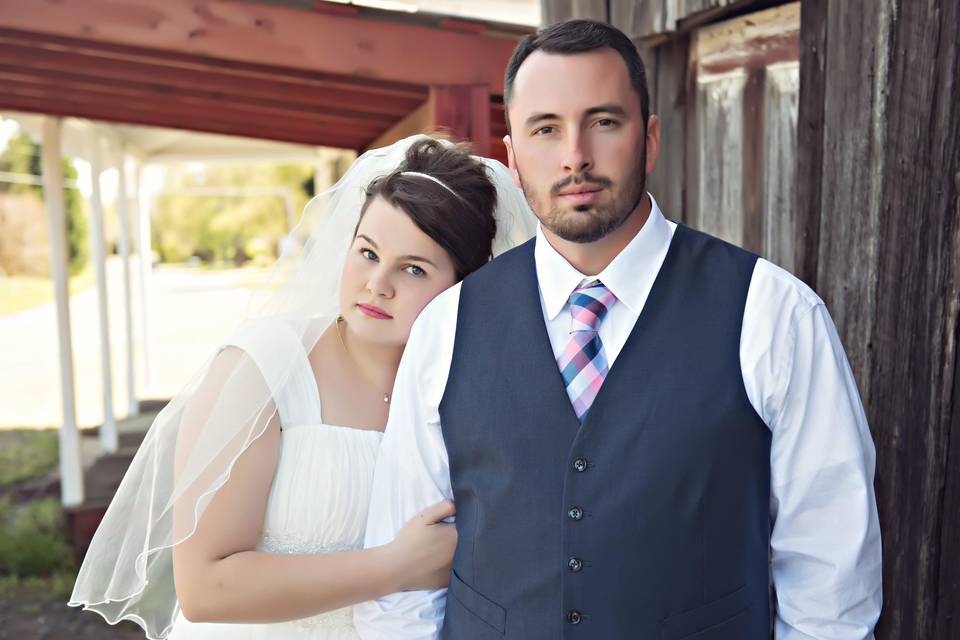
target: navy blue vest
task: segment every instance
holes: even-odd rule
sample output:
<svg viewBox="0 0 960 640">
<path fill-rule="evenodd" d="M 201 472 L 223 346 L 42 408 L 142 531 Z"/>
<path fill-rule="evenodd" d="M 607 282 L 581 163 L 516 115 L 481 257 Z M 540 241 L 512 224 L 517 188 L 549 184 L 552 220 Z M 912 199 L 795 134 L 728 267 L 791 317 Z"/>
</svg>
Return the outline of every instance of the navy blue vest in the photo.
<svg viewBox="0 0 960 640">
<path fill-rule="evenodd" d="M 440 411 L 457 511 L 458 538 L 442 636 L 449 640 L 518 639 L 762 640 L 771 637 L 768 575 L 770 433 L 747 399 L 738 355 L 743 312 L 756 256 L 680 224 L 644 309 L 581 427 L 572 409 L 544 325 L 535 270 L 533 240 L 502 256 L 463 281 L 452 364 Z"/>
</svg>

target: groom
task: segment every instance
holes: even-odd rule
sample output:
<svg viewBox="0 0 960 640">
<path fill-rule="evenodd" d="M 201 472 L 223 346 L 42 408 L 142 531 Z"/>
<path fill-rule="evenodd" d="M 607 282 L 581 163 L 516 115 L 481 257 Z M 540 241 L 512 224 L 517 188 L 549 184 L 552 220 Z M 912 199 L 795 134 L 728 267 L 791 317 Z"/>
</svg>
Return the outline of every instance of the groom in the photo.
<svg viewBox="0 0 960 640">
<path fill-rule="evenodd" d="M 660 123 L 651 115 L 643 65 L 631 40 L 612 27 L 589 21 L 567 21 L 522 40 L 505 71 L 510 168 L 540 221 L 537 238 L 499 258 L 432 302 L 413 329 L 397 378 L 391 413 L 375 474 L 366 546 L 386 544 L 407 519 L 443 497 L 456 500 L 458 541 L 448 590 L 399 593 L 356 608 L 357 627 L 363 639 L 570 639 L 762 640 L 775 628 L 778 640 L 871 638 L 881 605 L 880 537 L 873 489 L 874 451 L 858 392 L 832 322 L 821 300 L 799 280 L 763 259 L 666 219 L 644 187 L 660 149 Z"/>
</svg>

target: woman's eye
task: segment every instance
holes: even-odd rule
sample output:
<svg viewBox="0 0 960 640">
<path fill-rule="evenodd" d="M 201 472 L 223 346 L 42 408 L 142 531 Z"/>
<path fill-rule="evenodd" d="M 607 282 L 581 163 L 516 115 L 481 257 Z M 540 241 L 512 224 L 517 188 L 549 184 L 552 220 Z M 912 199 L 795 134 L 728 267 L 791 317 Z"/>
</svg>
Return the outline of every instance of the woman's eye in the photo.
<svg viewBox="0 0 960 640">
<path fill-rule="evenodd" d="M 426 271 L 425 271 L 420 267 L 416 265 L 410 265 L 405 268 L 407 272 L 416 277 L 421 277 L 426 275 Z"/>
<path fill-rule="evenodd" d="M 372 250 L 368 249 L 361 249 L 360 253 L 366 260 L 377 261 L 378 257 Z"/>
</svg>

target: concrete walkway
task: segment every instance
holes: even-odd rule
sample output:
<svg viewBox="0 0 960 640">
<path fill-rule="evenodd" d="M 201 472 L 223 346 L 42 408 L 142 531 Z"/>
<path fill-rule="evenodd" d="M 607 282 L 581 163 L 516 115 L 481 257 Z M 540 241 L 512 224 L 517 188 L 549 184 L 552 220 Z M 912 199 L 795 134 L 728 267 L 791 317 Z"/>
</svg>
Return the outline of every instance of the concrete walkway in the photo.
<svg viewBox="0 0 960 640">
<path fill-rule="evenodd" d="M 161 266 L 154 270 L 152 281 L 151 316 L 153 381 L 146 386 L 141 363 L 137 356 L 137 395 L 141 398 L 169 398 L 201 367 L 213 350 L 232 330 L 244 314 L 250 291 L 264 282 L 265 270 L 252 268 L 222 270 Z M 59 364 L 55 310 L 52 303 L 0 318 L 0 428 L 58 426 L 62 419 L 59 379 Z M 71 314 L 78 423 L 84 428 L 103 423 L 102 384 L 96 291 L 95 287 L 71 297 Z M 114 410 L 117 419 L 127 415 L 125 332 L 123 309 L 122 265 L 117 257 L 108 261 L 108 296 L 112 355 Z M 140 328 L 135 305 L 135 355 L 141 350 Z M 139 300 L 134 269 L 134 303 Z"/>
</svg>

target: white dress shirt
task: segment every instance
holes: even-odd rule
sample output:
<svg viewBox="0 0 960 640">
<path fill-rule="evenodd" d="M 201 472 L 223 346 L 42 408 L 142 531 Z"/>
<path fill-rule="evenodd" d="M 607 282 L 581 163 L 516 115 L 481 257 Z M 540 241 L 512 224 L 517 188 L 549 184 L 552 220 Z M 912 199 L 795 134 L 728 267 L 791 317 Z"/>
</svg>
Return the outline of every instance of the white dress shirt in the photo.
<svg viewBox="0 0 960 640">
<path fill-rule="evenodd" d="M 875 451 L 854 378 L 832 321 L 820 297 L 794 276 L 765 260 L 757 260 L 745 304 L 740 346 L 741 371 L 750 403 L 771 431 L 771 578 L 777 597 L 775 627 L 777 640 L 871 640 L 881 606 L 881 542 L 874 490 Z M 435 298 L 415 323 L 397 375 L 389 419 L 376 467 L 365 541 L 367 548 L 390 542 L 402 525 L 425 507 L 453 496 L 439 413 L 452 359 L 461 285 L 457 285 Z M 549 243 L 540 229 L 536 237 L 535 260 L 543 315 L 555 356 L 560 354 L 569 338 L 568 297 L 579 284 L 598 277 L 617 298 L 598 329 L 611 368 L 643 308 L 669 248 L 676 224 L 664 218 L 651 195 L 652 211 L 641 231 L 601 273 L 588 277 L 571 266 Z M 444 614 L 445 590 L 397 593 L 354 608 L 358 631 L 364 640 L 412 640 L 438 637 Z"/>
</svg>

